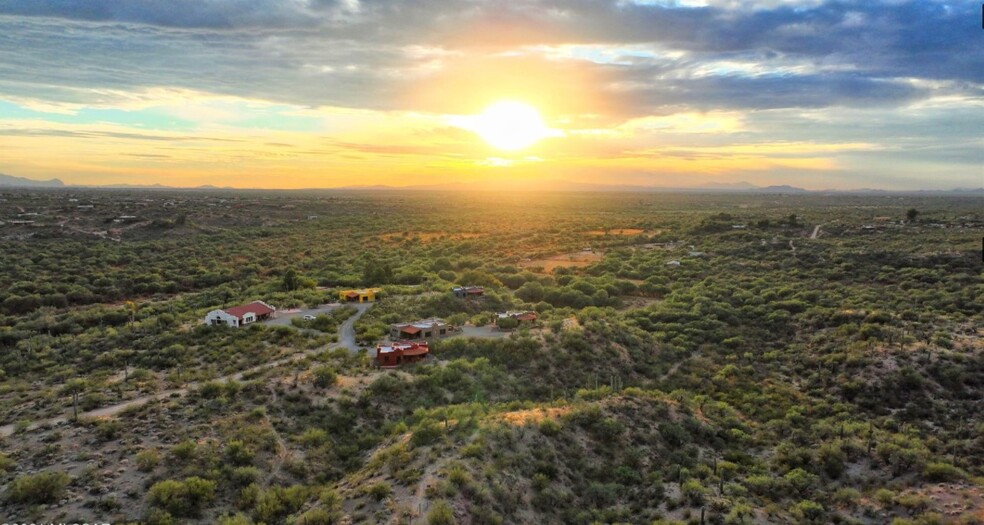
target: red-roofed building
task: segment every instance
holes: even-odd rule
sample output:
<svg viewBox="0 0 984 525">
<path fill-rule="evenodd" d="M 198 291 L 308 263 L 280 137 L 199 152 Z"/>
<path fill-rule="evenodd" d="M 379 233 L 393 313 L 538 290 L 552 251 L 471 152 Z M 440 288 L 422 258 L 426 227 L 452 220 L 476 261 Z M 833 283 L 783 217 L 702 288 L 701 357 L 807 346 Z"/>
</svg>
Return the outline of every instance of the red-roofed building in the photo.
<svg viewBox="0 0 984 525">
<path fill-rule="evenodd" d="M 502 324 L 499 322 L 505 319 L 514 319 L 519 322 L 520 325 L 530 325 L 535 323 L 538 319 L 538 314 L 533 311 L 509 311 L 505 312 L 497 313 L 497 324 Z"/>
<path fill-rule="evenodd" d="M 425 359 L 429 354 L 428 342 L 399 342 L 397 343 L 382 344 L 377 346 L 376 363 L 380 368 L 392 368 L 400 365 L 419 361 Z"/>
<path fill-rule="evenodd" d="M 426 339 L 440 337 L 448 334 L 452 328 L 443 319 L 432 318 L 405 324 L 401 323 L 390 325 L 390 338 L 393 340 L 403 340 Z"/>
<path fill-rule="evenodd" d="M 482 296 L 484 293 L 484 288 L 480 286 L 457 286 L 452 289 L 453 294 L 457 297 L 463 298 L 470 297 Z"/>
<path fill-rule="evenodd" d="M 259 321 L 276 317 L 276 308 L 262 301 L 255 301 L 248 304 L 231 307 L 223 310 L 213 310 L 208 313 L 205 318 L 205 323 L 209 325 L 226 325 L 234 327 L 241 327 Z"/>
<path fill-rule="evenodd" d="M 514 318 L 521 322 L 533 322 L 538 319 L 538 315 L 534 312 L 526 312 L 515 316 Z"/>
</svg>

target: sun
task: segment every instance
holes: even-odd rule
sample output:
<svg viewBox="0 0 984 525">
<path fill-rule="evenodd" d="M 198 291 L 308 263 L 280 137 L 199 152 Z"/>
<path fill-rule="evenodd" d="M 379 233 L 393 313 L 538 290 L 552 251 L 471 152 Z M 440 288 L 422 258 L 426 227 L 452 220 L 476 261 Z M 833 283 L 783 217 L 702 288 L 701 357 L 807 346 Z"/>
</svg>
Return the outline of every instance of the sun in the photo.
<svg viewBox="0 0 984 525">
<path fill-rule="evenodd" d="M 468 117 L 459 122 L 460 126 L 477 134 L 490 145 L 495 148 L 506 151 L 515 151 L 524 149 L 547 137 L 558 136 L 559 133 L 546 125 L 536 108 L 528 104 L 517 101 L 500 101 L 490 105 L 480 114 Z"/>
</svg>

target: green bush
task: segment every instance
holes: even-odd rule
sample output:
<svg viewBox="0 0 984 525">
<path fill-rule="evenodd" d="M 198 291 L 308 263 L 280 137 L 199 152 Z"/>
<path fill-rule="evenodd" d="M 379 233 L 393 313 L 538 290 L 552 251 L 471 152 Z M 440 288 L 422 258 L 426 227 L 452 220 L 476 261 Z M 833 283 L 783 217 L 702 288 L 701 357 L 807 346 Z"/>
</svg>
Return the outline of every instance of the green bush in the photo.
<svg viewBox="0 0 984 525">
<path fill-rule="evenodd" d="M 253 451 L 247 447 L 243 441 L 239 440 L 232 440 L 227 443 L 225 451 L 225 458 L 231 463 L 236 466 L 243 466 L 248 465 L 252 462 L 255 455 Z"/>
<path fill-rule="evenodd" d="M 44 472 L 38 474 L 22 476 L 14 479 L 9 488 L 8 498 L 12 503 L 44 504 L 56 502 L 63 494 L 66 487 L 70 481 L 70 477 L 65 472 Z"/>
<path fill-rule="evenodd" d="M 14 461 L 5 454 L 0 451 L 0 472 L 5 472 L 10 470 L 14 465 Z"/>
<path fill-rule="evenodd" d="M 257 499 L 254 510 L 256 520 L 267 523 L 282 523 L 285 517 L 300 510 L 308 498 L 310 489 L 301 485 L 295 485 L 290 487 L 274 487 L 260 494 Z"/>
<path fill-rule="evenodd" d="M 943 462 L 933 462 L 927 464 L 923 472 L 923 477 L 929 481 L 936 482 L 958 481 L 967 478 L 967 473 L 949 463 Z"/>
<path fill-rule="evenodd" d="M 189 440 L 177 444 L 171 447 L 170 452 L 172 456 L 182 462 L 186 462 L 192 459 L 195 455 L 197 445 Z"/>
<path fill-rule="evenodd" d="M 176 517 L 194 517 L 198 515 L 206 504 L 210 503 L 215 497 L 216 482 L 196 477 L 189 477 L 182 481 L 170 480 L 161 481 L 153 485 L 148 492 L 148 498 L 151 504 L 161 508 Z"/>
<path fill-rule="evenodd" d="M 334 368 L 327 366 L 319 366 L 313 370 L 314 385 L 320 388 L 329 388 L 335 385 L 337 381 L 337 374 Z"/>
<path fill-rule="evenodd" d="M 539 428 L 542 433 L 547 436 L 555 436 L 560 433 L 562 427 L 560 423 L 556 420 L 551 418 L 547 418 L 540 421 Z"/>
<path fill-rule="evenodd" d="M 411 444 L 415 446 L 425 446 L 433 443 L 439 440 L 443 435 L 443 429 L 437 422 L 425 422 L 421 424 L 414 430 L 410 440 Z"/>
<path fill-rule="evenodd" d="M 153 470 L 160 463 L 160 455 L 156 449 L 146 449 L 136 454 L 136 459 L 135 459 L 138 470 L 142 472 L 148 472 Z"/>
<path fill-rule="evenodd" d="M 295 523 L 298 525 L 333 525 L 339 523 L 341 519 L 341 515 L 338 511 L 330 512 L 327 510 L 320 508 L 314 508 L 300 515 Z"/>
<path fill-rule="evenodd" d="M 450 506 L 445 501 L 441 500 L 434 503 L 428 513 L 427 518 L 428 525 L 454 525 L 455 521 L 453 512 Z"/>
<path fill-rule="evenodd" d="M 374 483 L 368 486 L 365 490 L 367 495 L 371 496 L 374 500 L 381 501 L 392 494 L 392 490 L 390 484 L 381 480 L 380 482 Z"/>
<path fill-rule="evenodd" d="M 816 502 L 808 500 L 802 500 L 793 507 L 793 514 L 802 520 L 809 523 L 816 523 L 821 521 L 825 513 L 824 507 L 820 504 Z"/>
</svg>

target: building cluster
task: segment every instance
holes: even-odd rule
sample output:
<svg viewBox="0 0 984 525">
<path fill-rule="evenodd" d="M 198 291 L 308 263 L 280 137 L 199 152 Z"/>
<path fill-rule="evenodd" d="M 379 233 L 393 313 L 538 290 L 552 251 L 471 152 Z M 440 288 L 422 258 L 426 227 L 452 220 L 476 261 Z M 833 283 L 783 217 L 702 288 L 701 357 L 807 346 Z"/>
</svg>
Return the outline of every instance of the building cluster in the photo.
<svg viewBox="0 0 984 525">
<path fill-rule="evenodd" d="M 406 323 L 396 323 L 389 325 L 389 339 L 394 342 L 380 343 L 376 348 L 376 364 L 383 368 L 391 368 L 425 359 L 429 354 L 428 340 L 443 337 L 459 330 L 443 319 L 437 318 L 429 318 Z M 204 323 L 211 326 L 221 326 L 242 327 L 261 321 L 276 318 L 277 314 L 276 308 L 262 301 L 255 301 L 247 304 L 209 311 L 205 318 Z M 340 302 L 361 303 L 375 301 L 382 289 L 378 288 L 339 290 L 338 295 Z M 538 314 L 532 310 L 496 312 L 496 324 L 502 326 L 501 320 L 513 319 L 521 326 L 535 324 L 538 319 Z M 484 295 L 484 288 L 479 286 L 456 286 L 451 291 L 457 297 L 466 298 Z M 516 324 L 510 323 L 509 327 L 502 328 L 515 328 Z"/>
</svg>

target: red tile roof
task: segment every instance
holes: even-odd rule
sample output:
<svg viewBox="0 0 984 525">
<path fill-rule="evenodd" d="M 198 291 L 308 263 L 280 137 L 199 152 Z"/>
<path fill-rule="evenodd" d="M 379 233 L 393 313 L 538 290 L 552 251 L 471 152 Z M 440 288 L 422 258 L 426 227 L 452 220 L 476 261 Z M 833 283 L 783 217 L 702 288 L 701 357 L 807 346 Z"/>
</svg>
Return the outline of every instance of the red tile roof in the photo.
<svg viewBox="0 0 984 525">
<path fill-rule="evenodd" d="M 429 348 L 426 346 L 418 345 L 414 345 L 411 347 L 402 349 L 402 356 L 409 356 L 424 355 L 429 353 Z"/>
<path fill-rule="evenodd" d="M 515 319 L 522 321 L 529 321 L 536 320 L 538 317 L 536 313 L 528 312 L 515 316 Z"/>
<path fill-rule="evenodd" d="M 247 313 L 253 312 L 258 317 L 274 313 L 274 310 L 267 305 L 259 301 L 256 301 L 248 304 L 232 307 L 224 310 L 225 312 L 238 318 L 242 318 Z"/>
<path fill-rule="evenodd" d="M 408 325 L 400 329 L 400 333 L 414 334 L 418 333 L 422 330 L 412 325 Z"/>
</svg>

